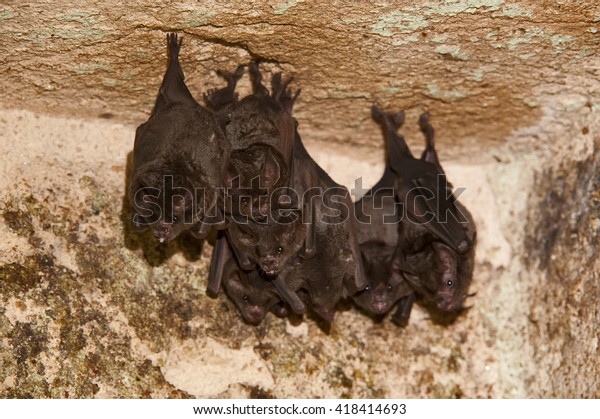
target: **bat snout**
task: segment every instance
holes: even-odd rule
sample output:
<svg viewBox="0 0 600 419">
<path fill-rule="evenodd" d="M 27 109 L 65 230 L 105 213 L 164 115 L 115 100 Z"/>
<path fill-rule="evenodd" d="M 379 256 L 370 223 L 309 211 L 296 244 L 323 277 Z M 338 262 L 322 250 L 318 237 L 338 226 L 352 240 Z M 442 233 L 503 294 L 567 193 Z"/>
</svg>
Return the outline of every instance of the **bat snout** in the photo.
<svg viewBox="0 0 600 419">
<path fill-rule="evenodd" d="M 280 266 L 279 265 L 279 261 L 275 258 L 271 256 L 266 256 L 259 261 L 260 266 L 262 271 L 269 276 L 274 276 L 278 274 Z"/>
<path fill-rule="evenodd" d="M 372 303 L 372 309 L 373 313 L 378 315 L 385 314 L 389 309 L 389 305 L 387 301 L 382 300 L 374 299 Z"/>
<path fill-rule="evenodd" d="M 435 299 L 435 303 L 438 308 L 443 311 L 450 312 L 455 312 L 461 309 L 463 304 L 464 298 L 460 298 L 452 294 L 442 293 L 444 294 L 438 294 Z"/>
<path fill-rule="evenodd" d="M 256 324 L 260 322 L 264 319 L 265 315 L 265 310 L 261 307 L 257 305 L 251 305 L 246 307 L 242 313 L 245 321 L 252 324 Z"/>
<path fill-rule="evenodd" d="M 160 222 L 153 230 L 153 234 L 156 239 L 161 243 L 167 243 L 173 239 L 172 229 L 171 225 L 165 224 Z"/>
</svg>

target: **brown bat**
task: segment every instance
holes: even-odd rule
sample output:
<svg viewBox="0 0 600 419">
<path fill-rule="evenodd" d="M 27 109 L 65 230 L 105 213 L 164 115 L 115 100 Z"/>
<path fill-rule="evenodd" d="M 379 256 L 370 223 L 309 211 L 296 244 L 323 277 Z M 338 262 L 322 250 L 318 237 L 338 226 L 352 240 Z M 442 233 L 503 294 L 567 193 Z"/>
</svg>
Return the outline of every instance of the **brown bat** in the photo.
<svg viewBox="0 0 600 419">
<path fill-rule="evenodd" d="M 467 291 L 472 280 L 476 235 L 475 225 L 471 215 L 466 208 L 452 197 L 451 184 L 444 182 L 441 189 L 433 180 L 433 175 L 446 177 L 439 162 L 435 148 L 433 127 L 429 123 L 427 114 L 420 116 L 420 127 L 426 138 L 426 148 L 420 160 L 414 159 L 404 140 L 396 131 L 393 114 L 384 113 L 374 106 L 373 110 L 375 117 L 382 123 L 387 139 L 397 146 L 389 150 L 395 156 L 391 160 L 393 170 L 397 176 L 397 198 L 401 201 L 409 195 L 403 193 L 410 184 L 422 189 L 427 188 L 431 194 L 426 205 L 418 204 L 411 207 L 411 202 L 406 206 L 407 217 L 403 218 L 400 225 L 398 243 L 395 259 L 401 268 L 406 279 L 416 291 L 433 301 L 439 310 L 453 312 L 461 309 L 468 294 Z M 426 209 L 434 215 L 429 223 L 414 222 L 424 215 Z M 451 217 L 444 221 L 440 214 L 440 210 Z M 410 217 L 411 211 L 419 212 L 419 217 Z M 441 193 L 451 199 L 440 198 Z"/>
<path fill-rule="evenodd" d="M 176 34 L 167 34 L 169 64 L 161 85 L 154 109 L 148 121 L 137 127 L 134 149 L 132 181 L 129 190 L 129 199 L 133 208 L 132 225 L 137 230 L 151 228 L 156 239 L 162 243 L 171 241 L 185 230 L 189 230 L 198 237 L 203 238 L 207 235 L 212 224 L 222 223 L 216 208 L 218 191 L 222 184 L 229 155 L 230 147 L 222 129 L 213 113 L 197 103 L 188 90 L 178 58 L 181 43 Z"/>
<path fill-rule="evenodd" d="M 382 317 L 398 303 L 398 309 L 393 318 L 397 323 L 404 324 L 408 321 L 414 299 L 414 290 L 404 278 L 396 251 L 398 245 L 400 224 L 403 216 L 402 206 L 398 204 L 395 189 L 397 175 L 392 171 L 391 167 L 397 157 L 393 152 L 399 148 L 389 142 L 398 138 L 388 138 L 386 145 L 386 164 L 382 177 L 360 200 L 355 203 L 355 210 L 357 221 L 358 238 L 367 284 L 365 288 L 352 296 L 353 301 L 365 312 L 376 317 Z M 397 129 L 404 121 L 404 114 L 400 112 L 392 116 L 394 125 Z"/>
</svg>

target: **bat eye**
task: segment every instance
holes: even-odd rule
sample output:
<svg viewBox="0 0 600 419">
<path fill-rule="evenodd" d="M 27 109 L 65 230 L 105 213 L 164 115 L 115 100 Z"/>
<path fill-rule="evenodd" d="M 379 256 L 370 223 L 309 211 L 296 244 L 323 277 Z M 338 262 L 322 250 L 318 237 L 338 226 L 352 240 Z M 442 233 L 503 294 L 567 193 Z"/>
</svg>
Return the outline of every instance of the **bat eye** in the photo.
<svg viewBox="0 0 600 419">
<path fill-rule="evenodd" d="M 282 246 L 278 246 L 277 248 L 277 252 L 278 254 L 282 254 L 284 249 Z"/>
<path fill-rule="evenodd" d="M 390 284 L 389 285 L 388 283 L 387 288 L 390 292 L 393 288 L 394 287 Z"/>
<path fill-rule="evenodd" d="M 247 295 L 243 295 L 242 298 L 243 300 L 247 302 L 249 301 L 249 297 Z"/>
<path fill-rule="evenodd" d="M 179 217 L 174 215 L 172 218 L 173 219 L 173 223 L 177 223 L 179 221 Z"/>
<path fill-rule="evenodd" d="M 369 292 L 371 289 L 371 288 L 368 284 L 364 289 L 365 292 Z"/>
<path fill-rule="evenodd" d="M 447 282 L 447 286 L 451 287 L 453 286 L 453 282 L 452 280 L 448 280 Z"/>
</svg>

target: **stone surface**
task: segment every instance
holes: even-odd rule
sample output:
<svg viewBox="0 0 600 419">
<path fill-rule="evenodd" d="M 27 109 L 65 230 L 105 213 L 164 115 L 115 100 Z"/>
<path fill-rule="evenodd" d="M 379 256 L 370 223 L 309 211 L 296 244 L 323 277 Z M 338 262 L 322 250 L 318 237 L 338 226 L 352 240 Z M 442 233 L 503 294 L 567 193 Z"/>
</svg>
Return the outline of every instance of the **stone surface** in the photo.
<svg viewBox="0 0 600 419">
<path fill-rule="evenodd" d="M 395 2 L 339 2 L 317 5 L 307 2 L 145 2 L 4 2 L 0 7 L 0 52 L 4 77 L 0 81 L 0 390 L 2 397 L 600 397 L 598 250 L 600 111 L 600 6 L 595 2 L 465 0 L 440 2 L 417 1 L 398 9 Z M 391 109 L 407 108 L 406 137 L 418 151 L 423 141 L 416 129 L 416 117 L 425 108 L 431 112 L 444 165 L 454 185 L 467 187 L 461 199 L 471 209 L 479 229 L 473 307 L 453 321 L 436 316 L 425 307 L 417 306 L 408 326 L 400 330 L 389 322 L 375 323 L 348 306 L 338 315 L 332 331 L 327 335 L 312 318 L 301 323 L 270 317 L 259 327 L 245 325 L 225 295 L 213 300 L 204 295 L 211 244 L 184 237 L 164 247 L 130 231 L 125 193 L 135 126 L 148 117 L 165 67 L 164 33 L 175 29 L 184 35 L 183 66 L 194 95 L 219 84 L 214 68 L 230 68 L 255 56 L 264 59 L 266 69 L 294 75 L 302 93 L 297 115 L 310 152 L 335 179 L 351 187 L 359 176 L 368 187 L 379 178 L 382 168 L 381 134 L 367 112 L 374 99 Z"/>
<path fill-rule="evenodd" d="M 563 90 L 566 76 L 598 77 L 598 73 L 590 72 L 589 61 L 597 57 L 600 46 L 600 6 L 594 1 L 565 1 L 515 2 L 499 0 L 457 0 L 438 2 L 421 0 L 399 7 L 397 2 L 378 1 L 368 2 L 342 1 L 318 3 L 299 1 L 240 1 L 104 2 L 73 1 L 7 2 L 0 6 L 0 53 L 5 71 L 0 84 L 4 106 L 95 117 L 108 117 L 141 124 L 151 110 L 166 63 L 164 33 L 176 30 L 185 36 L 182 61 L 192 93 L 198 95 L 221 82 L 213 70 L 217 68 L 230 69 L 255 57 L 270 63 L 269 67 L 294 75 L 303 92 L 296 111 L 306 137 L 346 144 L 380 147 L 380 138 L 372 128 L 368 109 L 374 99 L 389 107 L 406 109 L 409 132 L 416 133 L 416 116 L 427 109 L 444 128 L 448 143 L 462 146 L 443 149 L 444 157 L 454 150 L 477 152 L 503 143 L 512 130 L 534 124 L 541 114 L 540 94 Z M 589 98 L 576 94 L 564 106 L 577 106 Z"/>
</svg>

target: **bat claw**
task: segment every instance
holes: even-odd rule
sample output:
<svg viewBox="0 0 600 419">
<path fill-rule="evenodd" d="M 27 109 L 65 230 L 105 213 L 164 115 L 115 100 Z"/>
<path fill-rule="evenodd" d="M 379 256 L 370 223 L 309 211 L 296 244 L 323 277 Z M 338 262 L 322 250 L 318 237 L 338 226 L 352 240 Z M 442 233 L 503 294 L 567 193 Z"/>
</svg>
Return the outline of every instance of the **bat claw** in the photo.
<svg viewBox="0 0 600 419">
<path fill-rule="evenodd" d="M 249 62 L 248 66 L 250 77 L 252 83 L 253 93 L 258 96 L 267 96 L 269 93 L 266 87 L 262 83 L 263 76 L 259 68 L 259 60 L 255 59 Z"/>
<path fill-rule="evenodd" d="M 245 66 L 239 65 L 234 72 L 229 72 L 219 69 L 215 70 L 218 75 L 226 80 L 227 86 L 223 88 L 212 88 L 208 90 L 203 95 L 205 102 L 213 108 L 218 109 L 228 105 L 237 103 L 238 95 L 235 91 L 237 83 L 243 75 Z"/>
</svg>

